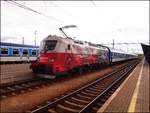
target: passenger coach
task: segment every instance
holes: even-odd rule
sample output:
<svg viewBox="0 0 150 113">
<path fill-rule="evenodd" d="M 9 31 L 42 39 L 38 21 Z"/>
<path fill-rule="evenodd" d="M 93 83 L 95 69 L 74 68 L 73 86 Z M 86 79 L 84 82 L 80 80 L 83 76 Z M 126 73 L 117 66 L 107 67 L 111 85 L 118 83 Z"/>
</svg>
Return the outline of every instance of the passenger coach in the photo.
<svg viewBox="0 0 150 113">
<path fill-rule="evenodd" d="M 38 46 L 28 45 L 18 44 L 12 43 L 0 42 L 0 63 L 20 62 L 26 62 L 26 61 L 28 62 L 35 61 L 37 57 L 39 52 L 39 48 Z"/>
</svg>

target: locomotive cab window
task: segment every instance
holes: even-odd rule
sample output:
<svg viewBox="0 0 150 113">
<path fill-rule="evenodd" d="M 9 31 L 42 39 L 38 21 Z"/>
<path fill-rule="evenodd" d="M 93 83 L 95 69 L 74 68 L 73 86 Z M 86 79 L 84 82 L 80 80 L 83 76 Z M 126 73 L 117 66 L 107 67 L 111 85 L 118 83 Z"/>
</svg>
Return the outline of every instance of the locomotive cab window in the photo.
<svg viewBox="0 0 150 113">
<path fill-rule="evenodd" d="M 6 54 L 4 55 L 8 54 L 8 49 L 6 48 L 0 48 L 0 53 L 2 54 Z"/>
<path fill-rule="evenodd" d="M 18 49 L 13 49 L 13 55 L 18 55 L 19 53 Z"/>
<path fill-rule="evenodd" d="M 41 47 L 41 50 L 47 51 L 52 50 L 54 50 L 57 43 L 57 41 L 55 40 L 48 40 L 44 41 Z"/>
<path fill-rule="evenodd" d="M 36 50 L 32 50 L 32 55 L 35 56 L 36 54 Z"/>
</svg>

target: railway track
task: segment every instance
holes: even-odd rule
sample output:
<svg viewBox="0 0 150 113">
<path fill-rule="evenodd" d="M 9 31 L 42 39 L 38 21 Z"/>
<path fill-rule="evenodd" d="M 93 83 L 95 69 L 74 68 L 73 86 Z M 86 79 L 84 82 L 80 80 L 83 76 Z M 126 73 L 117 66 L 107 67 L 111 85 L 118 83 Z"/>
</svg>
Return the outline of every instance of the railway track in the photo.
<svg viewBox="0 0 150 113">
<path fill-rule="evenodd" d="M 15 95 L 19 93 L 23 93 L 27 90 L 30 90 L 31 92 L 32 88 L 38 88 L 43 85 L 45 85 L 49 83 L 49 84 L 53 81 L 48 80 L 36 79 L 31 79 L 33 80 L 29 80 L 22 82 L 15 83 L 13 84 L 5 85 L 1 85 L 0 88 L 1 97 L 4 97 L 10 95 Z"/>
<path fill-rule="evenodd" d="M 129 74 L 134 68 L 138 63 L 137 61 L 131 61 L 131 62 L 123 67 L 122 67 L 111 73 L 102 77 L 91 83 L 87 85 L 60 98 L 51 102 L 49 100 L 48 104 L 47 104 L 32 111 L 31 113 L 59 113 L 76 112 L 83 113 L 87 112 L 91 113 L 92 112 L 96 112 L 105 102 L 113 93 L 120 85 Z"/>
<path fill-rule="evenodd" d="M 44 85 L 49 85 L 49 84 L 57 82 L 57 81 L 56 79 L 52 80 L 44 79 L 30 79 L 32 80 L 20 81 L 13 83 L 7 84 L 1 85 L 0 84 L 0 89 L 1 97 L 5 97 L 4 98 L 11 95 L 16 95 L 20 93 L 25 93 L 23 92 L 30 90 L 28 91 L 32 91 L 32 89 L 38 88 Z M 114 63 L 113 67 L 115 65 Z"/>
</svg>

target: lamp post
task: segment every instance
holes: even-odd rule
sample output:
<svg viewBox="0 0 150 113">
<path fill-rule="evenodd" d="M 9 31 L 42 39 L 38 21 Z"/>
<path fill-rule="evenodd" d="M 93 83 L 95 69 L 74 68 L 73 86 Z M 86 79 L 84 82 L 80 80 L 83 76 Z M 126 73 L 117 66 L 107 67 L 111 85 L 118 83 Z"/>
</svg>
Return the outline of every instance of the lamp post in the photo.
<svg viewBox="0 0 150 113">
<path fill-rule="evenodd" d="M 36 45 L 36 40 L 37 30 L 35 30 L 34 35 L 35 33 L 35 38 L 34 43 L 35 41 L 35 47 Z"/>
<path fill-rule="evenodd" d="M 22 43 L 24 46 L 24 37 L 22 37 Z"/>
<path fill-rule="evenodd" d="M 113 48 L 114 50 L 114 38 L 113 40 L 113 44 L 112 42 Z"/>
</svg>

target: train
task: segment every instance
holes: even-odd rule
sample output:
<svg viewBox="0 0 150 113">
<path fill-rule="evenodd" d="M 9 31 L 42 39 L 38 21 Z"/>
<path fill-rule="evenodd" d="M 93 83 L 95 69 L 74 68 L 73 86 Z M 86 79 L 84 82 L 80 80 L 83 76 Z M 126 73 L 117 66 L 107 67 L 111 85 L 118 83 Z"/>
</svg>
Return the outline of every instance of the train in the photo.
<svg viewBox="0 0 150 113">
<path fill-rule="evenodd" d="M 93 67 L 97 67 L 103 65 L 110 65 L 110 64 L 115 62 L 133 59 L 137 58 L 137 55 L 120 51 L 104 46 L 97 44 L 92 43 L 84 41 L 76 40 L 68 37 L 68 38 L 61 37 L 56 35 L 50 35 L 43 39 L 42 41 L 39 48 L 39 55 L 36 61 L 37 62 L 32 63 L 30 67 L 35 75 L 39 77 L 46 78 L 55 78 L 55 77 L 63 75 L 63 74 L 72 72 L 76 71 L 80 72 L 84 69 L 92 69 Z"/>
<path fill-rule="evenodd" d="M 27 45 L 22 44 L 10 43 L 4 42 L 0 42 L 0 61 L 1 65 L 3 63 L 13 63 L 28 62 L 32 62 L 36 61 L 37 57 L 39 53 L 39 46 Z"/>
</svg>

